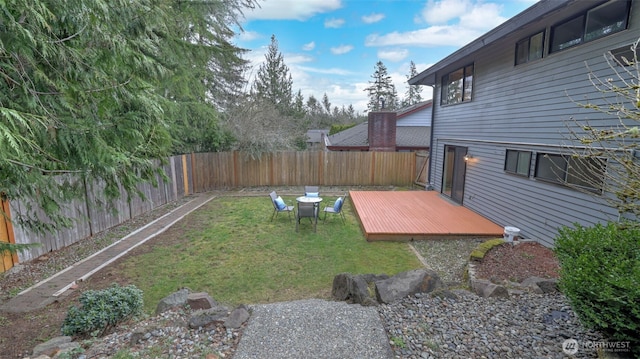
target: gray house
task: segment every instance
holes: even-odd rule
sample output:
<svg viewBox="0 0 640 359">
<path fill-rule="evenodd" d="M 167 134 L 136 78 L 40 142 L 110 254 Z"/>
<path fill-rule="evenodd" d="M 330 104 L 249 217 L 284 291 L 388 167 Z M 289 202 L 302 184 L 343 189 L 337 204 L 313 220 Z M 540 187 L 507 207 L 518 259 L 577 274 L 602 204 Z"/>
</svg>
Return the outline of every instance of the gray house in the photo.
<svg viewBox="0 0 640 359">
<path fill-rule="evenodd" d="M 383 126 L 380 128 L 396 130 L 383 133 L 373 133 L 372 124 L 367 121 L 327 137 L 327 148 L 332 151 L 369 151 L 371 143 L 375 141 L 374 136 L 377 136 L 379 141 L 388 144 L 395 151 L 428 151 L 429 147 L 432 100 L 427 100 L 401 109 L 396 112 L 395 121 L 395 125 Z"/>
<path fill-rule="evenodd" d="M 574 101 L 602 98 L 589 80 L 587 66 L 603 79 L 614 74 L 602 55 L 610 51 L 631 53 L 630 46 L 640 37 L 640 0 L 591 1 L 573 0 L 542 0 L 409 80 L 411 85 L 425 85 L 433 87 L 433 103 L 429 183 L 433 189 L 503 226 L 519 227 L 522 236 L 552 247 L 558 228 L 576 223 L 587 225 L 618 219 L 618 212 L 606 202 L 601 188 L 583 182 L 572 172 L 586 164 L 587 159 L 568 155 L 580 149 L 570 138 L 569 125 L 572 119 L 589 121 L 607 129 L 619 123 L 617 118 L 579 107 Z M 595 178 L 604 177 L 604 173 L 590 173 Z"/>
</svg>

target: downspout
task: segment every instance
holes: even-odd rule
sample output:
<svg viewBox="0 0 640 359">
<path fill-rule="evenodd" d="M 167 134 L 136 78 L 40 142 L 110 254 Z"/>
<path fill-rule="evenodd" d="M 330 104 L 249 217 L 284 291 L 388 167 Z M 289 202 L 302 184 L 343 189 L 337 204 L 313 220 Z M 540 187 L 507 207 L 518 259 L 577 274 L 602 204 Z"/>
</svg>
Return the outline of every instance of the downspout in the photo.
<svg viewBox="0 0 640 359">
<path fill-rule="evenodd" d="M 434 190 L 434 186 L 432 184 L 432 170 L 433 160 L 432 162 L 434 151 L 434 131 L 435 125 L 434 127 L 435 121 L 435 103 L 434 99 L 435 95 L 435 91 L 436 89 L 434 84 L 432 87 L 431 123 L 430 139 L 429 152 L 429 168 L 426 187 L 425 190 L 430 191 Z"/>
</svg>

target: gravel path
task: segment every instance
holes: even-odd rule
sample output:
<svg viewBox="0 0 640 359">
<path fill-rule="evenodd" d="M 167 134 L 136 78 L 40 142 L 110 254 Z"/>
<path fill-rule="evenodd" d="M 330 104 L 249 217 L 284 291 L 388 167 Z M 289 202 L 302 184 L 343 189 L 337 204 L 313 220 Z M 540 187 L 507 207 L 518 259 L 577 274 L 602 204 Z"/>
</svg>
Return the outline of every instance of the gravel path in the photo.
<svg viewBox="0 0 640 359">
<path fill-rule="evenodd" d="M 333 302 L 316 299 L 252 306 L 252 315 L 235 354 L 234 359 L 269 358 L 306 358 L 311 359 L 338 358 L 387 359 L 393 357 L 386 334 L 381 324 L 379 315 L 375 308 L 341 302 Z"/>
</svg>

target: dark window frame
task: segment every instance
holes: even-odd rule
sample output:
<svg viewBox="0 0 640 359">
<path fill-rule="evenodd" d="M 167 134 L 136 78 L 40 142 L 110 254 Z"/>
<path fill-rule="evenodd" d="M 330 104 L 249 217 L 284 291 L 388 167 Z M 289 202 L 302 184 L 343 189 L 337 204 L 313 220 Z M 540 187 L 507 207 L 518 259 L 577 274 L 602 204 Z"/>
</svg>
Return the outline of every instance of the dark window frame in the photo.
<svg viewBox="0 0 640 359">
<path fill-rule="evenodd" d="M 519 150 L 511 149 L 507 149 L 505 155 L 504 171 L 510 174 L 516 175 L 529 178 L 531 169 L 531 163 L 533 155 L 533 151 Z M 526 173 L 519 171 L 520 168 L 521 154 L 528 155 L 526 166 Z M 515 161 L 512 166 L 510 159 L 510 154 L 513 154 L 515 157 Z"/>
<path fill-rule="evenodd" d="M 550 31 L 548 50 L 549 54 L 558 52 L 614 34 L 628 29 L 631 4 L 631 0 L 609 0 L 598 4 L 570 18 L 551 26 Z M 624 18 L 612 24 L 599 27 L 597 25 L 595 30 L 587 33 L 587 29 L 602 19 L 595 16 L 598 12 L 610 6 L 614 6 L 622 4 L 625 6 Z M 572 28 L 580 33 L 575 33 L 574 36 L 568 36 L 565 42 L 558 44 L 563 35 L 567 35 L 564 31 Z M 620 22 L 623 24 L 615 28 L 611 27 Z M 601 30 L 601 34 L 593 34 Z M 579 27 L 577 21 L 580 20 Z M 610 21 L 612 19 L 605 19 Z"/>
<path fill-rule="evenodd" d="M 533 61 L 541 59 L 544 57 L 545 39 L 546 31 L 543 29 L 524 38 L 516 42 L 515 57 L 514 61 L 515 65 L 519 65 L 527 63 Z M 532 56 L 532 39 L 538 36 L 541 36 L 540 51 L 539 57 Z M 523 52 L 524 57 L 521 61 L 519 54 L 520 49 Z"/>
<path fill-rule="evenodd" d="M 604 186 L 607 162 L 605 158 L 578 156 L 547 152 L 537 152 L 536 159 L 534 177 L 537 180 L 558 184 L 572 188 L 576 188 L 598 194 L 602 194 L 604 190 Z M 588 166 L 596 166 L 599 164 L 593 164 L 593 161 L 600 161 L 600 173 L 589 172 L 588 176 L 592 177 L 585 180 L 584 174 L 579 172 L 581 168 L 585 168 L 594 169 Z M 599 187 L 594 187 L 592 182 L 600 182 Z M 552 164 L 547 168 L 541 168 L 542 164 Z"/>
<path fill-rule="evenodd" d="M 475 64 L 471 63 L 451 71 L 442 77 L 441 81 L 440 102 L 441 106 L 455 105 L 456 104 L 470 102 L 473 100 L 473 79 L 475 72 Z M 450 87 L 456 83 L 458 83 L 459 91 L 455 93 L 455 98 L 451 98 L 450 93 Z M 461 76 L 458 79 L 458 72 L 461 72 Z M 452 76 L 455 76 L 452 81 Z"/>
</svg>

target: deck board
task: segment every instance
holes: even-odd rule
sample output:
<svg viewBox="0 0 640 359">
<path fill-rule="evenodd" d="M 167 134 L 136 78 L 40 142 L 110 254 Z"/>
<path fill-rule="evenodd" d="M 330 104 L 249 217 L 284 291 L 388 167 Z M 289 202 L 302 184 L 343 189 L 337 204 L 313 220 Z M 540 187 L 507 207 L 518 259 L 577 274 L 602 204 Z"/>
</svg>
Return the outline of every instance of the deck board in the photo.
<svg viewBox="0 0 640 359">
<path fill-rule="evenodd" d="M 503 228 L 469 209 L 451 202 L 441 197 L 439 193 L 431 191 L 351 191 L 349 195 L 367 240 L 408 240 L 471 237 L 503 237 Z"/>
</svg>

